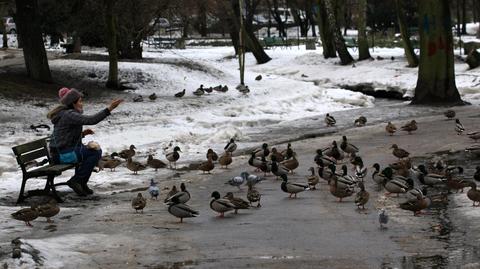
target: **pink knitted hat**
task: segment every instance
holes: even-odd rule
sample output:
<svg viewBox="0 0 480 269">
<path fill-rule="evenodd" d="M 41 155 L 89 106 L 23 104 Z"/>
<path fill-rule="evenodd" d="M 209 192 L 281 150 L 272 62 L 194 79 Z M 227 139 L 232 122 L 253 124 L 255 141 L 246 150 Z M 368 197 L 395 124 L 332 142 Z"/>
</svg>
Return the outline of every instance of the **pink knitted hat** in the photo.
<svg viewBox="0 0 480 269">
<path fill-rule="evenodd" d="M 68 106 L 72 104 L 77 102 L 79 98 L 81 98 L 83 95 L 75 89 L 71 89 L 64 87 L 59 90 L 58 94 L 60 101 L 63 105 Z"/>
</svg>

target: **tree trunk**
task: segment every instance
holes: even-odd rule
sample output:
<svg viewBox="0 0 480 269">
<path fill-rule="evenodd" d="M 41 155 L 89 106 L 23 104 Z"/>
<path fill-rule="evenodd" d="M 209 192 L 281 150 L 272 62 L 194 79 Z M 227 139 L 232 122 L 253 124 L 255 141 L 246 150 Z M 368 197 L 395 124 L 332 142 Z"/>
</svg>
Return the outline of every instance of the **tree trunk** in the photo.
<svg viewBox="0 0 480 269">
<path fill-rule="evenodd" d="M 422 0 L 418 1 L 420 33 L 420 57 L 418 77 L 415 94 L 411 104 L 450 104 L 454 105 L 463 103 L 458 92 L 455 81 L 454 65 L 453 44 L 453 38 L 451 28 L 451 16 L 448 0 Z"/>
<path fill-rule="evenodd" d="M 109 69 L 108 80 L 106 84 L 107 88 L 119 89 L 118 72 L 118 51 L 117 47 L 116 24 L 116 17 L 114 11 L 115 0 L 104 0 L 104 6 L 106 29 L 106 39 L 108 48 L 109 60 Z"/>
<path fill-rule="evenodd" d="M 182 19 L 183 26 L 182 35 L 183 38 L 188 38 L 189 25 L 190 21 L 188 16 L 184 16 Z"/>
<path fill-rule="evenodd" d="M 332 31 L 335 44 L 337 52 L 340 58 L 341 64 L 344 65 L 350 64 L 354 61 L 352 57 L 348 51 L 343 37 L 342 38 L 341 32 L 337 24 L 335 16 L 335 10 L 332 4 L 331 0 L 325 0 L 325 8 L 329 27 Z"/>
<path fill-rule="evenodd" d="M 207 35 L 207 9 L 206 4 L 207 4 L 205 0 L 196 0 L 198 1 L 199 9 L 199 31 L 202 37 L 206 37 Z"/>
<path fill-rule="evenodd" d="M 396 10 L 398 22 L 401 34 L 402 40 L 404 45 L 404 49 L 408 64 L 408 67 L 417 67 L 418 65 L 418 58 L 414 51 L 414 49 L 411 43 L 410 38 L 410 33 L 409 33 L 405 19 L 403 7 L 401 0 L 395 0 Z"/>
<path fill-rule="evenodd" d="M 273 0 L 273 10 L 269 10 L 277 24 L 277 28 L 279 32 L 279 36 L 282 37 L 287 37 L 285 26 L 284 22 L 282 20 L 278 11 L 278 0 Z M 269 2 L 271 1 L 270 0 L 266 0 Z M 270 7 L 270 2 L 269 4 Z"/>
<path fill-rule="evenodd" d="M 296 2 L 291 0 L 287 0 L 287 3 L 290 8 L 295 22 L 300 28 L 300 35 L 305 38 L 308 34 L 309 24 L 308 19 L 307 17 L 303 18 L 302 18 L 300 9 L 299 8 Z"/>
<path fill-rule="evenodd" d="M 3 34 L 2 35 L 3 44 L 2 48 L 7 49 L 8 47 L 8 37 L 6 31 L 6 27 L 4 22 L 5 21 L 0 18 L 1 28 Z"/>
<path fill-rule="evenodd" d="M 456 23 L 456 34 L 459 35 L 460 35 L 461 31 L 461 12 L 460 1 L 462 0 L 456 0 L 456 14 L 457 18 Z"/>
<path fill-rule="evenodd" d="M 52 79 L 47 57 L 42 37 L 40 26 L 39 17 L 37 13 L 38 9 L 38 4 L 37 0 L 16 0 L 16 25 L 18 29 L 18 34 L 22 36 L 23 44 L 23 52 L 28 75 L 33 79 L 50 83 Z"/>
<path fill-rule="evenodd" d="M 75 53 L 81 53 L 81 47 L 82 45 L 80 36 L 76 33 L 74 33 L 73 38 L 73 46 L 74 44 L 73 51 Z"/>
<path fill-rule="evenodd" d="M 246 50 L 252 52 L 258 64 L 262 64 L 267 62 L 271 60 L 271 59 L 265 52 L 263 48 L 255 35 L 253 31 L 252 23 L 245 23 L 245 35 L 244 33 L 245 40 Z M 232 38 L 236 35 L 237 37 L 240 29 L 239 20 L 240 12 L 238 0 L 231 0 L 231 6 L 233 10 L 233 20 L 231 31 L 230 30 L 233 44 L 237 44 L 236 51 L 238 55 L 238 38 Z M 233 27 L 235 27 L 235 32 L 233 28 Z"/>
<path fill-rule="evenodd" d="M 332 58 L 336 57 L 335 42 L 334 44 L 332 31 L 330 29 L 327 18 L 327 13 L 326 15 L 324 0 L 318 0 L 318 6 L 319 6 L 317 14 L 317 20 L 321 41 L 322 41 L 323 53 L 325 59 Z"/>
<path fill-rule="evenodd" d="M 369 50 L 368 41 L 366 33 L 366 27 L 367 5 L 367 0 L 359 0 L 358 12 L 358 42 L 359 56 L 359 60 L 363 60 L 370 59 L 371 57 Z"/>
<path fill-rule="evenodd" d="M 467 19 L 466 4 L 466 0 L 462 0 L 462 30 L 462 34 L 466 35 L 467 34 L 466 27 Z"/>
<path fill-rule="evenodd" d="M 311 27 L 312 36 L 314 37 L 318 36 L 316 34 L 316 23 L 312 12 L 313 6 L 312 0 L 308 0 L 306 3 L 306 14 L 307 20 Z"/>
</svg>

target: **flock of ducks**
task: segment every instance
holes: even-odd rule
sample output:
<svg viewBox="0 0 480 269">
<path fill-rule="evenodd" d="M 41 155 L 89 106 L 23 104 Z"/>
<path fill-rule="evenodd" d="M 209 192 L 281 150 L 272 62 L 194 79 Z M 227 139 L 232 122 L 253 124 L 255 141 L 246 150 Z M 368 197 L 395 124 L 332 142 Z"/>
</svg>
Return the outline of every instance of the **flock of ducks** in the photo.
<svg viewBox="0 0 480 269">
<path fill-rule="evenodd" d="M 202 85 L 201 86 L 191 93 L 196 96 L 201 96 L 205 94 L 206 93 L 210 94 L 214 91 L 218 92 L 222 92 L 224 93 L 228 91 L 228 86 L 226 85 L 219 85 L 212 87 L 205 88 L 202 83 Z M 174 95 L 175 98 L 180 98 L 186 95 L 186 89 L 183 89 L 183 90 L 176 93 Z M 143 102 L 143 99 L 144 100 L 142 95 L 137 95 L 132 98 L 133 102 Z M 153 93 L 148 96 L 149 100 L 154 101 L 159 97 L 155 94 L 157 93 Z"/>
<path fill-rule="evenodd" d="M 430 206 L 436 196 L 427 193 L 430 188 L 441 188 L 458 192 L 468 187 L 467 196 L 473 202 L 473 206 L 480 206 L 480 193 L 475 182 L 480 180 L 480 167 L 477 167 L 473 180 L 465 179 L 462 167 L 447 166 L 443 160 L 414 166 L 410 158 L 410 153 L 396 144 L 391 144 L 392 154 L 398 160 L 382 169 L 378 163 L 372 165 L 371 181 L 366 178 L 368 169 L 360 155 L 360 149 L 349 141 L 345 135 L 340 141 L 334 141 L 327 147 L 316 150 L 316 155 L 312 158 L 315 165 L 309 168 L 310 173 L 306 177 L 304 182 L 293 182 L 288 179 L 300 165 L 290 142 L 282 152 L 274 147 L 270 148 L 266 142 L 259 148 L 251 152 L 248 164 L 258 172 L 262 172 L 264 177 L 245 172 L 233 177 L 225 183 L 241 190 L 241 186 L 245 184 L 248 188 L 245 199 L 228 192 L 223 196 L 216 190 L 211 193 L 210 208 L 222 218 L 226 212 L 233 211 L 235 215 L 240 210 L 245 210 L 253 206 L 261 207 L 261 192 L 255 187 L 270 174 L 281 180 L 280 189 L 294 199 L 302 192 L 309 190 L 316 190 L 321 181 L 325 182 L 331 195 L 337 198 L 339 202 L 355 194 L 354 203 L 359 210 L 363 210 L 371 197 L 365 186 L 370 183 L 380 190 L 385 189 L 387 198 L 391 194 L 402 195 L 404 200 L 398 204 L 401 209 L 410 211 L 417 215 Z M 104 157 L 99 164 L 100 169 L 108 168 L 113 170 L 123 162 L 119 158 L 127 160 L 126 166 L 135 174 L 149 166 L 154 169 L 166 168 L 167 164 L 149 154 L 146 165 L 133 161 L 136 147 L 132 144 L 129 148 Z M 180 219 L 195 217 L 200 214 L 186 203 L 192 198 L 184 183 L 180 184 L 180 192 L 173 186 L 164 201 L 170 214 Z M 225 167 L 232 163 L 232 154 L 238 148 L 233 137 L 226 145 L 221 157 L 211 149 L 207 149 L 206 160 L 198 165 L 198 170 L 208 173 L 215 168 L 214 161 Z M 24 209 L 12 214 L 13 218 L 24 221 L 27 225 L 31 226 L 30 222 L 40 216 L 46 217 L 48 221 L 60 211 L 53 199 L 47 204 Z M 139 192 L 132 200 L 132 208 L 137 212 L 143 212 L 148 200 Z M 165 155 L 171 169 L 176 169 L 176 163 L 180 157 L 180 148 L 176 146 Z M 148 189 L 151 199 L 157 200 L 161 192 L 152 178 Z M 418 129 L 417 122 L 413 120 L 399 128 L 410 135 Z M 387 212 L 383 208 L 378 215 L 381 228 L 388 222 Z M 389 121 L 385 128 L 387 135 L 393 135 L 398 129 Z M 456 118 L 454 130 L 459 135 L 466 130 Z M 335 126 L 336 120 L 328 113 L 325 118 L 326 126 Z M 362 116 L 354 121 L 355 126 L 363 126 L 368 120 Z M 475 141 L 480 139 L 480 132 L 474 132 L 467 135 Z M 444 113 L 449 120 L 456 116 L 452 109 Z M 480 147 L 469 147 L 475 154 L 480 154 Z M 353 173 L 349 174 L 348 165 L 351 165 Z M 340 166 L 339 173 L 336 166 Z"/>
</svg>

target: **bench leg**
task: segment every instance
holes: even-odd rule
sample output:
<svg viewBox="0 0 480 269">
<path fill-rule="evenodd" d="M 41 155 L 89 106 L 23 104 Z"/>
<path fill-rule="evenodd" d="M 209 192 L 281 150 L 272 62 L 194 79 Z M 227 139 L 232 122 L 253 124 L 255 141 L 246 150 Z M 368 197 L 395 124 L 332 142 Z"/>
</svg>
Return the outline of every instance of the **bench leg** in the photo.
<svg viewBox="0 0 480 269">
<path fill-rule="evenodd" d="M 17 201 L 17 204 L 21 203 L 25 199 L 24 192 L 27 179 L 24 177 L 23 176 L 19 197 Z"/>
<path fill-rule="evenodd" d="M 63 201 L 59 196 L 56 190 L 54 182 L 54 176 L 49 176 L 47 179 L 46 190 L 50 189 L 52 193 L 52 195 L 56 200 L 57 202 L 62 203 Z"/>
</svg>

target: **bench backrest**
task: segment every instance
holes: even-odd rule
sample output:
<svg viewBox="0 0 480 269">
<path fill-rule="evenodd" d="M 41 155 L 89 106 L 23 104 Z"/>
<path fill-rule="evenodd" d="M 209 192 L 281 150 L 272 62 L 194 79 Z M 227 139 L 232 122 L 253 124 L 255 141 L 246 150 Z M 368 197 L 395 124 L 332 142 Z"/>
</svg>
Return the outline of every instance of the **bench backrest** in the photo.
<svg viewBox="0 0 480 269">
<path fill-rule="evenodd" d="M 46 156 L 50 164 L 51 161 L 47 147 L 47 138 L 43 138 L 38 140 L 37 140 L 24 144 L 13 147 L 12 149 L 16 157 L 18 163 L 24 173 L 26 170 L 25 165 L 29 162 Z"/>
</svg>

